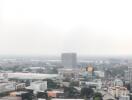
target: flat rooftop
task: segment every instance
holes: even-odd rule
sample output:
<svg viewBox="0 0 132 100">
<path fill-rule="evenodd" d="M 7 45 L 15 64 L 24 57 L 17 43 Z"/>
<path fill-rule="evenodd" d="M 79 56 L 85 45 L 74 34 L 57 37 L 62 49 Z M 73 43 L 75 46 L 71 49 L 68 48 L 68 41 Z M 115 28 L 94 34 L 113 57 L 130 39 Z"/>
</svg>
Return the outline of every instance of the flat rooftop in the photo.
<svg viewBox="0 0 132 100">
<path fill-rule="evenodd" d="M 58 77 L 58 74 L 46 74 L 32 73 L 23 73 L 19 72 L 21 73 L 17 72 L 15 73 L 5 73 L 7 74 L 9 79 L 40 79 L 53 78 Z M 3 72 L 3 74 L 4 74 L 4 73 Z"/>
<path fill-rule="evenodd" d="M 8 96 L 0 98 L 0 100 L 22 100 L 21 97 L 17 97 Z"/>
</svg>

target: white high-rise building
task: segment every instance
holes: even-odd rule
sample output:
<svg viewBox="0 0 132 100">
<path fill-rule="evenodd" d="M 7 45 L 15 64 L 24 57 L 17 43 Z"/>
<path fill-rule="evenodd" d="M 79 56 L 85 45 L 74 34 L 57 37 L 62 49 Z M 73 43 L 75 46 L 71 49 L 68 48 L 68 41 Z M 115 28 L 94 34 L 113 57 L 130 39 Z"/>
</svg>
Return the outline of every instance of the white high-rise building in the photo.
<svg viewBox="0 0 132 100">
<path fill-rule="evenodd" d="M 76 53 L 62 53 L 61 58 L 63 67 L 68 68 L 73 68 L 77 66 L 77 57 Z"/>
</svg>

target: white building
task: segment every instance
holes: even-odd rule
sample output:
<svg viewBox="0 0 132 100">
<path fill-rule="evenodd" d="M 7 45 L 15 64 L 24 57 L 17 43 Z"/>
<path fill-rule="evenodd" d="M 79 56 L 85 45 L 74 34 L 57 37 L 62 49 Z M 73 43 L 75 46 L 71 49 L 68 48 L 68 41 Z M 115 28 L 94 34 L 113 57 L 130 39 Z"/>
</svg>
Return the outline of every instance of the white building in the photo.
<svg viewBox="0 0 132 100">
<path fill-rule="evenodd" d="M 121 100 L 130 100 L 130 96 L 122 96 L 118 99 Z"/>
<path fill-rule="evenodd" d="M 52 78 L 57 78 L 58 76 L 58 74 L 46 74 L 32 73 L 25 73 L 17 72 L 15 73 L 6 73 L 7 74 L 8 78 L 8 79 L 12 79 L 25 80 L 41 80 L 49 78 L 51 79 Z M 5 74 L 5 73 L 1 73 L 1 74 Z"/>
<path fill-rule="evenodd" d="M 114 86 L 123 86 L 123 81 L 122 80 L 117 78 L 117 79 L 114 80 L 113 83 Z"/>
<path fill-rule="evenodd" d="M 8 92 L 13 91 L 16 89 L 16 83 L 14 82 L 2 82 L 4 83 L 0 83 L 0 93 Z"/>
<path fill-rule="evenodd" d="M 116 79 L 111 83 L 113 83 L 111 87 L 108 87 L 108 92 L 115 97 L 123 97 L 128 96 L 129 92 L 126 87 L 123 87 L 123 81 L 117 78 L 118 79 Z M 123 100 L 124 100 L 124 99 L 120 99 Z M 125 99 L 125 100 L 126 100 L 127 99 Z"/>
<path fill-rule="evenodd" d="M 117 86 L 113 86 L 115 87 L 109 87 L 108 89 L 108 93 L 109 93 L 115 97 L 119 97 L 128 96 L 129 92 L 127 89 L 128 88 Z"/>
<path fill-rule="evenodd" d="M 91 81 L 93 82 L 81 81 L 80 82 L 80 86 L 88 86 L 88 87 L 92 86 L 96 87 L 96 89 L 100 90 L 102 87 L 102 81 L 98 79 L 96 80 Z"/>
<path fill-rule="evenodd" d="M 101 78 L 105 78 L 103 77 L 105 76 L 103 71 L 94 71 L 95 75 Z"/>
<path fill-rule="evenodd" d="M 30 86 L 26 87 L 26 89 L 29 89 L 34 91 L 34 93 L 40 92 L 44 92 L 47 88 L 47 81 L 34 81 L 36 82 L 31 82 Z"/>
</svg>

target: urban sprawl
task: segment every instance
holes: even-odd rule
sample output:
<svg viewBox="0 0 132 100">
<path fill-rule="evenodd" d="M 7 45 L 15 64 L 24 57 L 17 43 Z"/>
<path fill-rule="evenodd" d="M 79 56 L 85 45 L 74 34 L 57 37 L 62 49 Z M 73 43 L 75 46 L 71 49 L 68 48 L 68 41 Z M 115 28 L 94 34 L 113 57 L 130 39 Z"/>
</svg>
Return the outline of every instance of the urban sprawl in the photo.
<svg viewBox="0 0 132 100">
<path fill-rule="evenodd" d="M 41 56 L 1 56 L 0 59 L 0 100 L 76 100 L 74 99 L 81 100 L 132 100 L 132 59 L 131 57 L 89 57 L 79 56 L 78 57 L 76 53 L 62 53 L 60 57 L 54 56 L 45 56 L 47 57 Z"/>
</svg>

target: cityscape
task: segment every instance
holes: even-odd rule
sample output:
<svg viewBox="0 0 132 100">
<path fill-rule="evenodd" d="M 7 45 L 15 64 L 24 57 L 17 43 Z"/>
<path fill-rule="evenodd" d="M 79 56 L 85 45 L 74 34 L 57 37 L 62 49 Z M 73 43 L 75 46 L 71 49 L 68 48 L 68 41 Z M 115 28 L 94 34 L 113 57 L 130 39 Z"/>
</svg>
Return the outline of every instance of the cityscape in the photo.
<svg viewBox="0 0 132 100">
<path fill-rule="evenodd" d="M 52 100 L 50 99 L 57 100 L 72 100 L 76 99 L 81 100 L 118 100 L 116 99 L 123 100 L 131 100 L 132 96 L 131 94 L 132 88 L 131 84 L 132 76 L 131 72 L 132 70 L 131 64 L 132 58 L 130 57 L 78 57 L 77 53 L 73 53 L 71 52 L 69 53 L 63 53 L 59 56 L 54 57 L 32 56 L 33 57 L 27 56 L 17 56 L 19 57 L 9 56 L 11 57 L 4 56 L 0 58 L 0 94 L 1 98 L 0 100 Z"/>
<path fill-rule="evenodd" d="M 132 100 L 132 12 L 132 0 L 0 0 L 0 100 Z"/>
</svg>

